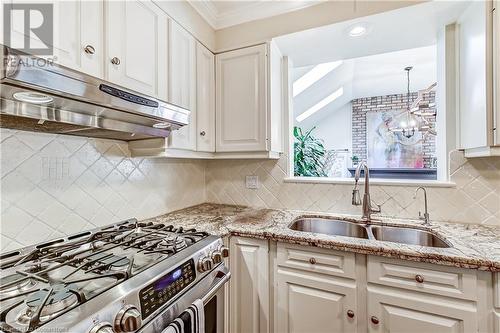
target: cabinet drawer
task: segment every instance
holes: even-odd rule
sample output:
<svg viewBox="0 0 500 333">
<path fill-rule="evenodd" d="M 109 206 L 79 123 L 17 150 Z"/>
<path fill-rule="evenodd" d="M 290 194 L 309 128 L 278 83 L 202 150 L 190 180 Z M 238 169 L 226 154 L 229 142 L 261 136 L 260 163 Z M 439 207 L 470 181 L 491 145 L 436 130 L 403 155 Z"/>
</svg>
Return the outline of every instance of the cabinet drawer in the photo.
<svg viewBox="0 0 500 333">
<path fill-rule="evenodd" d="M 278 243 L 277 250 L 277 264 L 281 266 L 304 270 L 313 272 L 350 278 L 355 278 L 355 256 L 353 253 L 349 253 L 325 249 L 309 247 L 291 244 L 282 243 Z"/>
<path fill-rule="evenodd" d="M 477 277 L 475 271 L 449 267 L 443 267 L 431 264 L 396 260 L 373 256 L 369 256 L 367 267 L 367 282 L 395 287 L 425 292 L 439 295 L 465 299 L 475 300 L 477 297 L 476 289 L 477 285 Z"/>
</svg>

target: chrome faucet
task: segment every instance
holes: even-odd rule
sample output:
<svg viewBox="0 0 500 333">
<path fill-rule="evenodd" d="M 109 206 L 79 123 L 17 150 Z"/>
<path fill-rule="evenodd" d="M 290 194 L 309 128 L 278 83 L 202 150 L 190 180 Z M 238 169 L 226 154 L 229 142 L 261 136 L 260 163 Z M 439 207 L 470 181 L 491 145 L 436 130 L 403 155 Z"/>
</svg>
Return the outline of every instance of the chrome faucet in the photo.
<svg viewBox="0 0 500 333">
<path fill-rule="evenodd" d="M 358 165 L 354 175 L 355 181 L 355 185 L 352 194 L 352 204 L 356 206 L 362 205 L 362 219 L 367 222 L 372 221 L 371 214 L 381 212 L 381 206 L 377 205 L 374 207 L 370 197 L 369 184 L 369 169 L 366 162 L 362 161 Z M 363 167 L 365 175 L 364 173 L 365 178 L 364 183 L 364 195 L 362 202 L 360 196 L 358 187 L 358 183 L 361 173 Z"/>
<path fill-rule="evenodd" d="M 430 224 L 430 220 L 428 212 L 428 206 L 426 189 L 425 188 L 420 186 L 420 187 L 417 188 L 414 195 L 414 199 L 416 199 L 417 195 L 419 190 L 422 190 L 424 194 L 424 207 L 425 211 L 423 215 L 423 217 L 421 211 L 419 211 L 419 219 L 424 221 L 423 224 L 425 226 L 429 226 Z"/>
</svg>

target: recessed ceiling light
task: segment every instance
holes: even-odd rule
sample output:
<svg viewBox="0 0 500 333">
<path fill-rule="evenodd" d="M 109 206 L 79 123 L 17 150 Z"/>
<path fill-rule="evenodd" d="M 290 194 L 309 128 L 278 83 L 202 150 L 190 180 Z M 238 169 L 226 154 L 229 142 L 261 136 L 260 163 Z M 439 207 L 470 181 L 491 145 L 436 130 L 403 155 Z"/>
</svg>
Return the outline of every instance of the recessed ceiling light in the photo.
<svg viewBox="0 0 500 333">
<path fill-rule="evenodd" d="M 354 37 L 359 37 L 364 35 L 368 32 L 368 28 L 366 24 L 359 23 L 352 26 L 348 29 L 348 32 L 349 36 Z"/>
<path fill-rule="evenodd" d="M 43 94 L 35 92 L 25 91 L 21 91 L 23 92 L 17 92 L 13 94 L 13 96 L 16 100 L 29 103 L 36 104 L 47 104 L 52 102 L 53 100 L 54 99 L 50 96 Z"/>
</svg>

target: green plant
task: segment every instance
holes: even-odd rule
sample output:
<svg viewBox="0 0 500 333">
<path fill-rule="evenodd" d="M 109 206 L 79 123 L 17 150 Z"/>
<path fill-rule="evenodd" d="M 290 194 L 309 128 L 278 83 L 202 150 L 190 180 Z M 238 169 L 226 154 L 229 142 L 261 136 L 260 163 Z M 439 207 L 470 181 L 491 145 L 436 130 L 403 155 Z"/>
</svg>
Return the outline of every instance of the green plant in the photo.
<svg viewBox="0 0 500 333">
<path fill-rule="evenodd" d="M 359 157 L 355 155 L 354 154 L 351 158 L 352 162 L 354 163 L 352 164 L 357 164 L 359 161 Z"/>
<path fill-rule="evenodd" d="M 295 176 L 327 177 L 327 175 L 324 170 L 324 162 L 323 162 L 326 151 L 321 140 L 312 136 L 311 132 L 316 128 L 312 128 L 304 134 L 303 133 L 300 127 L 295 126 L 293 134 L 295 138 L 294 147 L 294 172 Z"/>
</svg>

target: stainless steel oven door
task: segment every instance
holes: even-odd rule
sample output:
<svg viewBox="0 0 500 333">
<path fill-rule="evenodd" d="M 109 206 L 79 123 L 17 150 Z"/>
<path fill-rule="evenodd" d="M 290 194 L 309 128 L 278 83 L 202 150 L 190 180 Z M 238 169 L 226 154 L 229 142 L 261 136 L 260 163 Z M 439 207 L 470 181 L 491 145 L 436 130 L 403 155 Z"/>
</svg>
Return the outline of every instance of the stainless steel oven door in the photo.
<svg viewBox="0 0 500 333">
<path fill-rule="evenodd" d="M 138 331 L 142 333 L 160 333 L 183 311 L 192 304 L 194 300 L 199 299 L 203 300 L 205 312 L 205 333 L 224 333 L 224 285 L 230 278 L 230 273 L 223 263 L 219 266 L 190 289 L 176 301 L 161 312 Z"/>
</svg>

